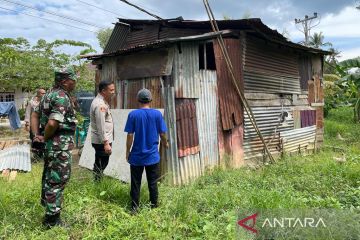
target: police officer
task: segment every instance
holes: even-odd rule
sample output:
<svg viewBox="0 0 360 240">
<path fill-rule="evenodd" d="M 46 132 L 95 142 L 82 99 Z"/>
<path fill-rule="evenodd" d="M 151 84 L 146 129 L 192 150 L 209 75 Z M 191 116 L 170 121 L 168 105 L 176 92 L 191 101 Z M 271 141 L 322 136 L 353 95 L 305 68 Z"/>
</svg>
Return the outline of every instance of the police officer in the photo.
<svg viewBox="0 0 360 240">
<path fill-rule="evenodd" d="M 109 105 L 109 103 L 114 95 L 115 91 L 115 87 L 113 83 L 107 80 L 99 82 L 98 94 L 91 104 L 90 112 L 91 132 L 91 137 L 92 145 L 95 150 L 95 161 L 93 170 L 94 174 L 94 179 L 96 183 L 102 179 L 104 169 L 107 167 L 112 150 L 113 133 L 114 129 L 113 121 Z"/>
<path fill-rule="evenodd" d="M 45 208 L 45 215 L 43 225 L 49 228 L 58 225 L 63 226 L 60 215 L 63 199 L 63 194 L 66 183 L 69 181 L 71 170 L 72 155 L 71 151 L 74 147 L 74 141 L 73 137 L 75 132 L 76 124 L 75 114 L 69 93 L 75 89 L 77 77 L 73 67 L 69 66 L 64 68 L 55 70 L 55 84 L 53 88 L 46 93 L 32 115 L 31 123 L 34 136 L 34 141 L 41 141 L 45 142 L 44 173 L 44 180 L 42 184 L 43 191 L 43 195 L 42 203 Z"/>
</svg>

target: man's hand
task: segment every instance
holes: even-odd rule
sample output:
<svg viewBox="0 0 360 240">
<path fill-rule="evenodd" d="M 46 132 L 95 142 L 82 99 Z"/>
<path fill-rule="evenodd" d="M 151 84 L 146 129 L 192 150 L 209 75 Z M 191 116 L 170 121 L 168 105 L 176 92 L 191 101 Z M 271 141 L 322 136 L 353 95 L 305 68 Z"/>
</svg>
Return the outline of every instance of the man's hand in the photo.
<svg viewBox="0 0 360 240">
<path fill-rule="evenodd" d="M 25 130 L 28 132 L 30 132 L 30 126 L 28 122 L 26 122 L 25 126 Z"/>
<path fill-rule="evenodd" d="M 38 135 L 36 134 L 34 138 L 33 139 L 34 142 L 44 142 L 44 136 Z"/>
<path fill-rule="evenodd" d="M 129 152 L 126 152 L 126 159 L 128 163 L 129 161 Z"/>
<path fill-rule="evenodd" d="M 104 144 L 104 150 L 106 154 L 111 155 L 112 151 L 112 149 L 109 143 L 108 142 Z"/>
<path fill-rule="evenodd" d="M 160 136 L 161 140 L 161 144 L 167 148 L 169 148 L 169 142 L 168 141 L 165 133 L 161 133 Z"/>
</svg>

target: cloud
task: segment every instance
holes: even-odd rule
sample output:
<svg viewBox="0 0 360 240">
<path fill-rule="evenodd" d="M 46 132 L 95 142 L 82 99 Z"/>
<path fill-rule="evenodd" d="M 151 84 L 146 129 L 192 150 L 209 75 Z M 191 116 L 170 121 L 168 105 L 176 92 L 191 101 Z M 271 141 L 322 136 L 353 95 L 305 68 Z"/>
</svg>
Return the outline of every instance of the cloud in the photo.
<svg viewBox="0 0 360 240">
<path fill-rule="evenodd" d="M 337 44 L 345 49 L 356 48 L 360 34 L 360 29 L 357 25 L 360 21 L 360 12 L 353 7 L 353 2 L 346 0 L 304 0 L 300 1 L 290 0 L 260 0 L 254 1 L 246 0 L 242 1 L 232 0 L 209 0 L 215 15 L 218 19 L 222 19 L 224 15 L 234 18 L 242 18 L 245 13 L 250 13 L 252 17 L 260 17 L 264 23 L 276 29 L 281 32 L 285 29 L 290 33 L 290 37 L 296 42 L 303 39 L 303 34 L 295 28 L 294 18 L 302 18 L 306 14 L 311 15 L 315 10 L 322 16 L 321 24 L 312 30 L 317 32 L 322 31 L 326 39 L 331 39 L 336 46 Z M 94 33 L 27 16 L 21 13 L 26 13 L 94 31 L 99 28 L 28 9 L 4 2 L 1 6 L 19 11 L 19 14 L 6 11 L 0 9 L 0 37 L 24 37 L 34 42 L 41 38 L 51 41 L 58 39 L 69 39 L 89 43 L 99 51 L 101 51 Z M 91 4 L 119 14 L 116 15 L 82 3 L 77 0 L 60 1 L 56 0 L 28 0 L 21 3 L 30 5 L 42 10 L 54 12 L 71 17 L 77 18 L 95 25 L 99 25 L 103 27 L 112 27 L 112 23 L 117 22 L 117 17 L 143 19 L 154 19 L 149 16 L 118 0 L 105 0 L 101 1 L 89 0 L 81 0 Z M 165 18 L 171 18 L 182 16 L 186 19 L 203 20 L 208 19 L 202 1 L 186 0 L 131 0 L 131 2 L 139 5 L 159 16 Z"/>
</svg>

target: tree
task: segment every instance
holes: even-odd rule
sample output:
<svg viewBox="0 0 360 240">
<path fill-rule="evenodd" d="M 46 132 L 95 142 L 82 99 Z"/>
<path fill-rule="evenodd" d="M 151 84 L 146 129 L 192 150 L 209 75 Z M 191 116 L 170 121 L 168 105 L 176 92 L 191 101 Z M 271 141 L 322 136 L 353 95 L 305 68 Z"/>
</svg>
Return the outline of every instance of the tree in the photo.
<svg viewBox="0 0 360 240">
<path fill-rule="evenodd" d="M 41 38 L 33 47 L 25 38 L 0 38 L 0 82 L 1 90 L 21 88 L 28 91 L 32 91 L 39 87 L 49 88 L 53 85 L 54 73 L 53 68 L 75 63 L 80 69 L 84 64 L 88 64 L 88 61 L 80 60 L 78 55 L 73 56 L 59 51 L 59 47 L 68 46 L 80 47 L 84 49 L 82 52 L 95 52 L 89 44 L 70 40 L 56 40 L 52 42 L 47 42 Z M 92 90 L 94 86 L 90 87 L 90 85 L 94 85 L 94 77 L 90 77 L 89 75 L 84 75 L 88 78 L 80 77 L 79 86 L 87 87 L 85 89 Z"/>
<path fill-rule="evenodd" d="M 360 57 L 356 58 L 350 59 L 340 62 L 336 67 L 339 75 L 340 75 L 341 79 L 336 82 L 341 90 L 338 95 L 339 99 L 343 101 L 345 104 L 349 104 L 354 107 L 354 119 L 356 122 L 360 122 Z"/>
<path fill-rule="evenodd" d="M 317 48 L 321 48 L 327 46 L 331 46 L 333 45 L 329 42 L 324 42 L 324 34 L 323 36 L 322 32 L 318 33 L 315 32 L 312 36 L 310 36 L 309 42 L 309 46 L 312 47 Z"/>
<path fill-rule="evenodd" d="M 113 29 L 111 28 L 104 28 L 106 29 L 102 29 L 97 32 L 96 36 L 99 42 L 100 47 L 104 50 L 110 37 L 112 33 Z"/>
</svg>

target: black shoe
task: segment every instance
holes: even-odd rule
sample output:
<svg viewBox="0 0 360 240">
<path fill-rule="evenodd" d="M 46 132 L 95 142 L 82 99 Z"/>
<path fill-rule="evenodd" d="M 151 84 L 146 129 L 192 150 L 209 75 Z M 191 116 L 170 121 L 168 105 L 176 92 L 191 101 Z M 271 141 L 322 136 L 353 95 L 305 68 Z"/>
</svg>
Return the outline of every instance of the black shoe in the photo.
<svg viewBox="0 0 360 240">
<path fill-rule="evenodd" d="M 67 227 L 64 222 L 63 223 L 60 217 L 60 213 L 58 213 L 54 215 L 50 215 L 46 214 L 42 223 L 45 228 L 47 229 L 51 229 L 51 228 L 56 226 L 63 227 Z"/>
<path fill-rule="evenodd" d="M 46 207 L 46 204 L 45 199 L 42 198 L 40 201 L 40 204 L 44 207 Z"/>
</svg>

